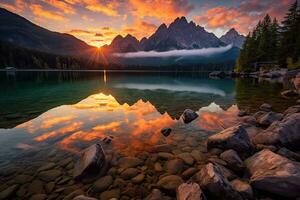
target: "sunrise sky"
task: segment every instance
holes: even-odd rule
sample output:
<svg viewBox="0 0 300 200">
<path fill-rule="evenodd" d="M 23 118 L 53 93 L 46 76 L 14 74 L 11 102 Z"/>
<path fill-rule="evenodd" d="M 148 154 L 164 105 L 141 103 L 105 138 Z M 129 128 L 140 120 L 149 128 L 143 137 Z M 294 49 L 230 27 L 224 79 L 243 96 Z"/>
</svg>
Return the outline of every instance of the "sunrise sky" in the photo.
<svg viewBox="0 0 300 200">
<path fill-rule="evenodd" d="M 114 37 L 119 34 L 124 36 L 129 33 L 135 36 L 139 39 L 150 36 L 162 22 L 168 24 L 177 17 L 182 16 L 186 16 L 188 20 L 192 20 L 219 36 L 232 27 L 236 28 L 240 33 L 245 34 L 267 13 L 281 20 L 289 6 L 294 0 L 192 0 L 0 0 L 0 6 L 21 15 L 35 23 L 51 30 L 71 34 L 94 46 L 101 46 L 105 44 L 109 44 Z"/>
</svg>

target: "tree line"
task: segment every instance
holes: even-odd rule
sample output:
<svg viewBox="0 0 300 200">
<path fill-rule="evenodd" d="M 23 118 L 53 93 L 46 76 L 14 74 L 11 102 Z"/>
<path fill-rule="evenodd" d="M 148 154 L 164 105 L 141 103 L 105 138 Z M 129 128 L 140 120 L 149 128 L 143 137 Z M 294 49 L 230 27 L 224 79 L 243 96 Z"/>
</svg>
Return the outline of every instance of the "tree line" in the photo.
<svg viewBox="0 0 300 200">
<path fill-rule="evenodd" d="M 272 67 L 277 67 L 277 66 L 290 68 L 291 69 L 300 67 L 300 10 L 299 5 L 296 0 L 290 7 L 283 20 L 280 26 L 276 18 L 272 18 L 267 14 L 263 20 L 259 21 L 257 25 L 252 32 L 249 33 L 246 38 L 236 63 L 236 71 L 254 71 L 258 70 L 257 66 L 262 66 L 262 68 L 264 64 L 271 64 Z"/>
</svg>

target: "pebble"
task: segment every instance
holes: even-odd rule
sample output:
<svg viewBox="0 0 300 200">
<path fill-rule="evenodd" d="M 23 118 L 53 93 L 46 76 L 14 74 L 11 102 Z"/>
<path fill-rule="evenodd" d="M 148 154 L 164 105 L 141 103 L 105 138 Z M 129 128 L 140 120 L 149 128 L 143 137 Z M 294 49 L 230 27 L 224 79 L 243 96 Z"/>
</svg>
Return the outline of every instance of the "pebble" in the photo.
<svg viewBox="0 0 300 200">
<path fill-rule="evenodd" d="M 31 194 L 42 194 L 44 193 L 43 182 L 37 179 L 36 179 L 30 183 L 28 187 L 28 192 Z"/>
<path fill-rule="evenodd" d="M 159 158 L 162 159 L 168 160 L 174 158 L 174 155 L 170 153 L 164 152 L 159 152 L 158 155 Z"/>
<path fill-rule="evenodd" d="M 154 165 L 154 170 L 158 172 L 164 171 L 163 170 L 163 169 L 160 163 L 156 162 Z"/>
<path fill-rule="evenodd" d="M 114 198 L 117 199 L 119 199 L 120 195 L 120 189 L 115 189 L 107 191 L 106 191 L 100 194 L 100 200 L 110 200 Z"/>
<path fill-rule="evenodd" d="M 195 168 L 189 168 L 183 172 L 181 176 L 183 177 L 181 178 L 187 179 L 194 175 L 198 170 Z"/>
<path fill-rule="evenodd" d="M 48 197 L 47 196 L 46 194 L 37 194 L 33 195 L 30 199 L 31 200 L 44 200 Z"/>
<path fill-rule="evenodd" d="M 54 170 L 43 171 L 39 173 L 39 176 L 41 180 L 48 182 L 52 181 L 59 177 L 61 175 L 61 171 L 56 169 L 52 169 Z"/>
<path fill-rule="evenodd" d="M 183 183 L 183 181 L 181 177 L 174 175 L 168 175 L 170 176 L 166 176 L 160 179 L 157 184 L 159 187 L 167 190 L 176 190 L 179 185 Z"/>
<path fill-rule="evenodd" d="M 55 167 L 56 166 L 55 163 L 51 162 L 49 163 L 48 163 L 44 165 L 37 170 L 39 172 L 51 169 Z"/>
<path fill-rule="evenodd" d="M 101 178 L 96 181 L 93 185 L 93 191 L 98 192 L 102 192 L 106 190 L 106 188 L 107 190 L 109 186 L 113 184 L 113 180 L 112 176 L 105 176 Z"/>
<path fill-rule="evenodd" d="M 131 168 L 141 165 L 143 163 L 142 160 L 138 159 L 140 158 L 132 157 L 124 157 L 119 160 L 119 165 L 120 167 L 125 169 L 126 168 Z"/>
<path fill-rule="evenodd" d="M 125 170 L 120 174 L 120 177 L 126 180 L 130 179 L 136 176 L 139 172 L 139 170 L 135 168 L 129 168 Z"/>
<path fill-rule="evenodd" d="M 50 182 L 46 184 L 45 189 L 47 193 L 48 194 L 52 192 L 55 186 L 55 183 L 54 182 Z"/>
<path fill-rule="evenodd" d="M 18 189 L 18 185 L 16 184 L 14 185 L 13 185 L 4 190 L 0 192 L 0 199 L 3 200 L 9 199 L 10 197 L 14 195 L 16 190 Z"/>
<path fill-rule="evenodd" d="M 180 153 L 182 154 L 178 154 L 178 157 L 182 159 L 185 163 L 185 164 L 190 165 L 192 165 L 194 162 L 194 160 L 190 153 Z"/>
<path fill-rule="evenodd" d="M 20 184 L 28 183 L 29 182 L 33 180 L 33 177 L 29 175 L 21 174 L 23 175 L 17 175 L 14 179 L 15 183 Z"/>
<path fill-rule="evenodd" d="M 138 184 L 142 182 L 144 180 L 145 176 L 145 175 L 141 173 L 141 174 L 138 175 L 131 179 L 132 182 L 136 184 Z"/>
<path fill-rule="evenodd" d="M 165 165 L 165 167 L 166 171 L 170 174 L 177 174 L 181 173 L 181 170 L 182 172 L 184 166 L 184 162 L 180 159 L 175 159 L 173 160 L 167 161 Z"/>
</svg>

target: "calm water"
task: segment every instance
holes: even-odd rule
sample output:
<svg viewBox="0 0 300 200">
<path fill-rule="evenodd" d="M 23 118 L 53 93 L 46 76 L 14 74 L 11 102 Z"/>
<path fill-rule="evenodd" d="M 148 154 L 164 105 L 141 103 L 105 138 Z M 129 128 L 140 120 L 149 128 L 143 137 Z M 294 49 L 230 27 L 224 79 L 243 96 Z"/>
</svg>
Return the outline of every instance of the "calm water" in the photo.
<svg viewBox="0 0 300 200">
<path fill-rule="evenodd" d="M 289 84 L 253 79 L 209 79 L 206 74 L 147 73 L 79 72 L 19 72 L 15 74 L 0 73 L 0 173 L 2 189 L 14 183 L 14 177 L 24 173 L 34 176 L 36 169 L 48 162 L 59 162 L 67 157 L 76 156 L 80 150 L 107 137 L 112 137 L 112 143 L 104 146 L 104 150 L 110 155 L 135 156 L 142 152 L 148 152 L 153 146 L 166 143 L 173 144 L 176 151 L 191 151 L 191 148 L 202 150 L 200 145 L 207 136 L 239 122 L 237 115 L 240 109 L 255 112 L 262 103 L 271 103 L 276 111 L 282 111 L 296 101 L 283 99 L 280 95 L 281 90 L 289 88 Z M 199 112 L 199 118 L 190 124 L 184 125 L 179 118 L 185 108 L 190 108 Z M 170 127 L 174 130 L 169 138 L 161 136 L 160 129 Z"/>
</svg>

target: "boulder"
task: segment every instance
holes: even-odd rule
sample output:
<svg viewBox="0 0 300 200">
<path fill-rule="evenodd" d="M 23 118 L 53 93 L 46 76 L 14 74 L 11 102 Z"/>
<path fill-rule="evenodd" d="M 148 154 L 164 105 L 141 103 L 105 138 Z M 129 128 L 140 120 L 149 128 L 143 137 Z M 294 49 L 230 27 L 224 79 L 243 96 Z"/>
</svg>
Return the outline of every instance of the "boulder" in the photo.
<svg viewBox="0 0 300 200">
<path fill-rule="evenodd" d="M 122 168 L 126 169 L 127 168 L 131 168 L 141 165 L 143 163 L 141 159 L 134 157 L 124 157 L 120 159 L 118 163 L 118 165 Z"/>
<path fill-rule="evenodd" d="M 201 168 L 201 170 L 195 175 L 195 179 L 199 184 L 206 194 L 208 194 L 208 199 L 214 199 L 233 200 L 231 199 L 238 200 L 242 200 L 242 198 L 239 193 L 235 191 L 229 182 L 224 176 L 221 171 L 219 167 L 210 163 Z"/>
<path fill-rule="evenodd" d="M 221 159 L 227 162 L 229 168 L 230 168 L 235 171 L 242 171 L 245 167 L 242 160 L 241 159 L 237 153 L 237 152 L 231 149 L 229 150 L 227 150 L 223 152 L 220 156 Z"/>
<path fill-rule="evenodd" d="M 236 179 L 230 182 L 230 183 L 234 189 L 235 190 L 243 197 L 243 199 L 247 200 L 251 200 L 255 198 L 254 197 L 253 191 L 251 185 L 250 185 L 247 183 L 238 179 Z"/>
<path fill-rule="evenodd" d="M 293 90 L 288 90 L 281 92 L 281 94 L 282 96 L 287 98 L 298 97 L 299 95 L 297 91 Z"/>
<path fill-rule="evenodd" d="M 240 125 L 226 129 L 223 131 L 209 137 L 207 143 L 207 148 L 210 149 L 215 148 L 224 149 L 222 150 L 232 149 L 236 151 L 241 155 L 247 155 L 251 153 L 253 149 L 253 147 L 246 131 L 246 130 Z"/>
<path fill-rule="evenodd" d="M 269 112 L 272 110 L 272 106 L 269 104 L 265 103 L 261 105 L 259 109 L 262 111 Z"/>
<path fill-rule="evenodd" d="M 144 200 L 161 200 L 163 196 L 160 190 L 156 189 L 153 189 L 151 192 Z"/>
<path fill-rule="evenodd" d="M 258 134 L 254 137 L 252 141 L 256 144 L 272 145 L 277 146 L 281 146 L 286 147 L 290 149 L 299 149 L 300 147 L 300 113 L 296 113 L 286 117 L 283 120 L 274 122 L 271 126 L 264 131 Z"/>
<path fill-rule="evenodd" d="M 94 174 L 100 171 L 101 169 L 105 164 L 106 159 L 105 158 L 105 154 L 102 148 L 101 144 L 95 144 L 85 149 L 81 152 L 80 158 L 75 165 L 73 175 L 74 178 L 78 179 L 84 177 L 84 176 Z"/>
<path fill-rule="evenodd" d="M 181 185 L 183 182 L 182 178 L 178 176 L 174 175 L 168 175 L 170 176 L 166 176 L 160 179 L 157 184 L 160 188 L 162 188 L 166 190 L 170 190 L 175 191 L 179 185 Z"/>
<path fill-rule="evenodd" d="M 280 155 L 285 157 L 289 159 L 294 161 L 298 161 L 299 163 L 300 159 L 300 154 L 299 154 L 288 149 L 283 147 L 284 148 L 280 148 L 277 153 Z"/>
<path fill-rule="evenodd" d="M 190 109 L 186 109 L 183 113 L 181 117 L 184 123 L 186 123 L 186 124 L 191 122 L 197 118 L 198 116 L 198 114 L 194 111 Z"/>
<path fill-rule="evenodd" d="M 246 160 L 245 164 L 251 176 L 250 183 L 253 188 L 265 191 L 285 197 L 294 198 L 300 196 L 300 163 L 294 162 L 271 151 L 265 149 L 255 154 Z"/>
<path fill-rule="evenodd" d="M 270 112 L 260 117 L 259 118 L 257 121 L 258 124 L 263 127 L 267 127 L 271 125 L 272 123 L 276 121 L 280 121 L 283 117 L 283 114 L 280 113 Z"/>
<path fill-rule="evenodd" d="M 172 130 L 171 128 L 164 128 L 166 129 L 162 129 L 161 132 L 165 137 L 167 137 L 171 134 Z"/>
<path fill-rule="evenodd" d="M 200 187 L 197 183 L 182 183 L 177 189 L 176 195 L 177 199 L 178 200 L 206 200 L 205 196 Z"/>
</svg>

